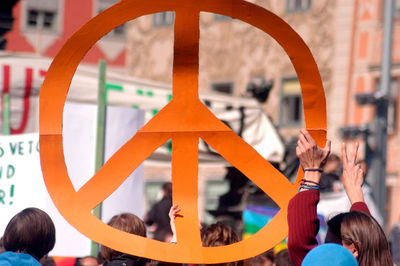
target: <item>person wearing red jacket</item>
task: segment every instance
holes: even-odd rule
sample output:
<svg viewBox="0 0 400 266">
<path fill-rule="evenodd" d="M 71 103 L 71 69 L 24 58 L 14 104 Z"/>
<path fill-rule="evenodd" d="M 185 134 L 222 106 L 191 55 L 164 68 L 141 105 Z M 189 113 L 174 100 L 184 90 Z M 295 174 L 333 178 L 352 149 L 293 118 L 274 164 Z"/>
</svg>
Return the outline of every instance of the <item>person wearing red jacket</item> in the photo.
<svg viewBox="0 0 400 266">
<path fill-rule="evenodd" d="M 319 228 L 319 221 L 317 217 L 317 206 L 319 199 L 319 184 L 324 163 L 330 152 L 330 143 L 329 139 L 323 149 L 319 147 L 309 133 L 305 130 L 301 130 L 296 151 L 298 157 L 305 173 L 304 178 L 298 193 L 289 203 L 288 210 L 288 223 L 289 227 L 288 248 L 291 259 L 294 265 L 301 265 L 302 261 L 309 251 L 318 245 L 316 238 Z M 358 143 L 354 143 L 351 151 L 347 153 L 347 146 L 342 143 L 343 179 L 343 183 L 348 197 L 352 205 L 349 213 L 356 213 L 352 216 L 359 216 L 367 222 L 369 230 L 361 230 L 356 234 L 352 234 L 357 240 L 349 241 L 341 237 L 342 244 L 346 248 L 357 258 L 359 265 L 368 265 L 365 261 L 372 262 L 380 262 L 376 265 L 392 265 L 390 254 L 386 238 L 383 231 L 375 220 L 370 215 L 367 205 L 365 204 L 361 187 L 363 182 L 363 170 L 357 162 Z M 376 241 L 370 245 L 361 245 L 359 241 L 370 241 L 361 235 L 365 234 L 375 234 Z M 340 228 L 341 236 L 345 235 L 347 236 L 352 223 L 349 215 L 346 219 L 346 231 Z M 376 258 L 365 258 L 370 254 L 376 254 Z M 375 248 L 380 250 L 376 252 L 373 252 Z M 368 246 L 370 250 L 364 250 Z M 343 228 L 343 222 L 341 222 Z"/>
</svg>

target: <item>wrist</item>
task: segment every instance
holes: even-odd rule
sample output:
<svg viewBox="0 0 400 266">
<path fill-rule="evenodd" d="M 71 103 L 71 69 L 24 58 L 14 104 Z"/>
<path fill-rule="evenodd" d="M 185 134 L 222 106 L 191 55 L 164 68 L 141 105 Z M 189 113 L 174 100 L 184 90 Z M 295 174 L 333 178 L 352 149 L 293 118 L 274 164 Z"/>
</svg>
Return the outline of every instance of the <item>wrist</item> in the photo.
<svg viewBox="0 0 400 266">
<path fill-rule="evenodd" d="M 306 171 L 304 175 L 304 179 L 306 179 L 314 182 L 319 183 L 321 178 L 322 173 L 317 171 Z"/>
<path fill-rule="evenodd" d="M 299 192 L 310 190 L 318 190 L 320 189 L 320 185 L 319 183 L 321 176 L 322 173 L 318 171 L 306 171 L 303 178 L 298 191 Z"/>
<path fill-rule="evenodd" d="M 361 188 L 357 188 L 357 189 L 350 190 L 346 190 L 346 192 L 350 201 L 351 204 L 353 204 L 357 202 L 364 202 L 364 200 L 363 193 Z"/>
</svg>

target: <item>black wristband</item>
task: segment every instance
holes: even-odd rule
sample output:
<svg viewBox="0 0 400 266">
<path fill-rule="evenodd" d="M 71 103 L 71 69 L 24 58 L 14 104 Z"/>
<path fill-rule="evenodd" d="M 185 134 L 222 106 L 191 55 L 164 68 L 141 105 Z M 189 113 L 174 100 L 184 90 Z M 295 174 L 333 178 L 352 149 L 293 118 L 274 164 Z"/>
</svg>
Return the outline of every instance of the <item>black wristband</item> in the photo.
<svg viewBox="0 0 400 266">
<path fill-rule="evenodd" d="M 309 171 L 313 171 L 323 173 L 323 169 L 319 168 L 307 168 L 302 170 L 304 170 L 304 172 Z"/>
<path fill-rule="evenodd" d="M 313 184 L 313 186 L 318 185 L 316 186 L 320 186 L 320 183 L 313 181 L 304 179 L 300 180 L 302 181 L 301 185 L 308 183 L 309 183 Z"/>
</svg>

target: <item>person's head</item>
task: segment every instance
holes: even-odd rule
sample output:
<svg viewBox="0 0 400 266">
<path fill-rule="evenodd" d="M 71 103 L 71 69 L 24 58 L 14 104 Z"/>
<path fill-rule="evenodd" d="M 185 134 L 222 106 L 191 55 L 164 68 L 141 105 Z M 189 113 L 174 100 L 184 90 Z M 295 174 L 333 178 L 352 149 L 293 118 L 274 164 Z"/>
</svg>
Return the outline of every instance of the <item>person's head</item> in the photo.
<svg viewBox="0 0 400 266">
<path fill-rule="evenodd" d="M 172 184 L 171 182 L 167 182 L 163 184 L 162 188 L 164 196 L 171 196 L 172 194 Z"/>
<path fill-rule="evenodd" d="M 322 265 L 327 266 L 358 266 L 357 261 L 351 253 L 347 249 L 342 246 L 336 244 L 330 243 L 320 245 L 312 249 L 305 257 L 302 263 L 302 266 L 318 266 Z"/>
<path fill-rule="evenodd" d="M 223 246 L 235 243 L 239 241 L 239 238 L 235 231 L 228 225 L 223 224 L 218 222 L 219 223 L 212 224 L 206 227 L 201 230 L 201 235 L 202 245 L 205 247 L 214 247 Z M 233 266 L 239 266 L 243 265 L 244 261 L 238 261 L 236 262 L 227 263 L 221 264 L 216 264 L 214 265 Z"/>
<path fill-rule="evenodd" d="M 276 254 L 273 266 L 291 266 L 293 265 L 290 258 L 289 254 L 288 249 L 285 249 Z"/>
<path fill-rule="evenodd" d="M 49 256 L 45 256 L 39 261 L 42 266 L 56 266 L 56 264 L 53 258 Z"/>
<path fill-rule="evenodd" d="M 324 171 L 325 173 L 336 174 L 340 168 L 340 165 L 341 161 L 339 156 L 335 154 L 331 153 L 327 159 L 325 164 L 324 167 Z"/>
<path fill-rule="evenodd" d="M 92 256 L 88 256 L 81 258 L 77 258 L 74 266 L 96 266 L 100 264 L 97 262 L 97 258 L 96 258 Z"/>
<path fill-rule="evenodd" d="M 201 237 L 203 246 L 207 247 L 211 247 L 222 246 L 231 244 L 235 243 L 239 241 L 239 238 L 235 231 L 230 226 L 217 222 L 219 223 L 212 224 L 202 229 L 201 233 Z"/>
<path fill-rule="evenodd" d="M 50 217 L 42 210 L 35 208 L 27 208 L 17 214 L 11 219 L 6 228 L 4 233 L 3 240 L 4 247 L 6 251 L 9 251 L 22 253 L 26 253 L 39 260 L 53 249 L 55 242 L 55 227 Z"/>
<path fill-rule="evenodd" d="M 327 226 L 328 228 L 325 240 L 325 243 L 335 243 L 340 245 L 342 244 L 341 233 L 341 225 L 343 218 L 346 214 L 347 213 L 340 213 L 331 218 L 327 223 Z"/>
<path fill-rule="evenodd" d="M 341 226 L 341 237 L 343 246 L 350 251 L 357 260 L 360 265 L 380 265 L 384 266 L 393 264 L 389 248 L 389 245 L 383 230 L 377 222 L 372 216 L 361 212 L 354 211 L 344 214 Z"/>
<path fill-rule="evenodd" d="M 274 253 L 272 249 L 271 249 L 251 259 L 251 265 L 256 266 L 272 266 L 274 261 Z"/>
<path fill-rule="evenodd" d="M 108 224 L 112 227 L 125 232 L 141 236 L 146 238 L 146 227 L 143 221 L 135 215 L 130 213 L 121 213 L 123 214 L 116 215 L 112 217 Z M 122 255 L 122 253 L 102 245 L 101 248 L 101 255 L 106 261 L 110 261 L 114 258 Z"/>
</svg>

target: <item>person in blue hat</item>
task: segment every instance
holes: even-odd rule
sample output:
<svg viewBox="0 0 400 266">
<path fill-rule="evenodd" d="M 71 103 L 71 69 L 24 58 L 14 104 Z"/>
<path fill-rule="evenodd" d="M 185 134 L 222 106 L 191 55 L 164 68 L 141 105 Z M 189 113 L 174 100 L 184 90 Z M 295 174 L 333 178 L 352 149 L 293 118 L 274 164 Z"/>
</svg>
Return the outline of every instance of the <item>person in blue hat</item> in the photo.
<svg viewBox="0 0 400 266">
<path fill-rule="evenodd" d="M 337 244 L 329 243 L 318 246 L 310 251 L 306 256 L 303 261 L 302 266 L 315 266 L 319 265 L 332 266 L 356 266 L 358 265 L 357 261 L 351 252 L 342 246 Z"/>
</svg>

